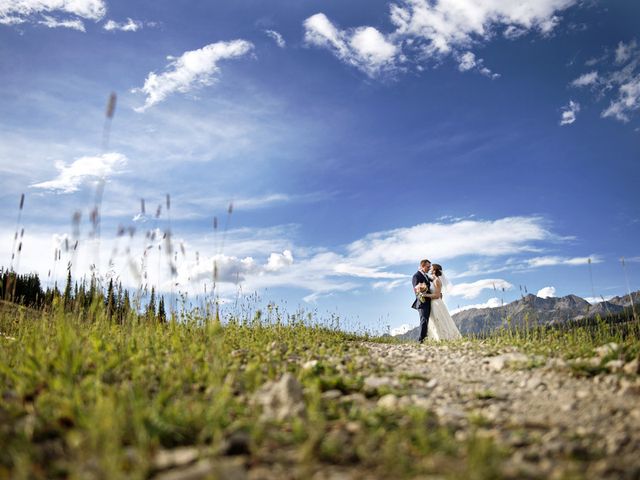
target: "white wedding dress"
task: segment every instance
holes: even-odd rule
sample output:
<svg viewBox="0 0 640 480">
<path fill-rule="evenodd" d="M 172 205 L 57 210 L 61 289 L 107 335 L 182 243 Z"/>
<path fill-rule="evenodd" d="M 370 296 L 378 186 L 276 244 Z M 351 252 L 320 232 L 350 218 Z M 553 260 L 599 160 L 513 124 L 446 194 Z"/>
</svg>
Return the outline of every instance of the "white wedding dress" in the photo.
<svg viewBox="0 0 640 480">
<path fill-rule="evenodd" d="M 428 338 L 434 340 L 452 340 L 459 339 L 462 337 L 449 312 L 447 307 L 442 299 L 431 299 L 431 311 L 428 326 Z"/>
</svg>

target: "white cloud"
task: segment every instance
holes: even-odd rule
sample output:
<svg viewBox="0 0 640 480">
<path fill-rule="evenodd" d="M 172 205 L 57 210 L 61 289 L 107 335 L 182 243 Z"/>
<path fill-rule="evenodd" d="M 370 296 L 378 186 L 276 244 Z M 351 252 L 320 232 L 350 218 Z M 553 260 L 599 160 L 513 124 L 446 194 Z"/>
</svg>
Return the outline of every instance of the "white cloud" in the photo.
<svg viewBox="0 0 640 480">
<path fill-rule="evenodd" d="M 453 315 L 462 311 L 473 309 L 496 308 L 500 307 L 504 304 L 499 298 L 495 297 L 494 298 L 490 298 L 487 302 L 479 304 L 472 304 L 453 309 L 449 312 Z"/>
<path fill-rule="evenodd" d="M 408 324 L 403 324 L 398 327 L 394 328 L 390 330 L 390 334 L 393 336 L 400 335 L 405 333 L 411 330 L 414 326 L 412 326 Z"/>
<path fill-rule="evenodd" d="M 180 264 L 178 268 L 177 282 L 183 285 L 187 285 L 191 283 L 201 283 L 206 281 L 213 282 L 216 271 L 215 282 L 235 284 L 245 282 L 249 273 L 254 273 L 257 275 L 264 267 L 257 264 L 253 257 L 249 257 L 240 258 L 223 254 L 218 254 L 211 257 L 205 258 L 197 262 L 192 261 Z"/>
<path fill-rule="evenodd" d="M 543 220 L 538 217 L 507 217 L 502 219 L 490 221 L 478 220 L 467 220 L 451 223 L 425 223 L 410 227 L 372 233 L 348 245 L 349 256 L 355 264 L 368 265 L 393 265 L 414 264 L 423 258 L 428 258 L 437 263 L 448 259 L 469 255 L 476 255 L 488 257 L 535 251 L 534 242 L 552 238 L 551 233 L 545 228 Z"/>
<path fill-rule="evenodd" d="M 626 122 L 630 121 L 630 113 L 640 109 L 640 74 L 639 74 L 627 82 L 620 85 L 617 98 L 611 102 L 608 108 L 602 112 L 602 117 L 613 117 L 621 121 Z"/>
<path fill-rule="evenodd" d="M 459 63 L 458 67 L 460 71 L 464 72 L 470 70 L 476 66 L 475 54 L 471 52 L 466 52 L 459 57 Z"/>
<path fill-rule="evenodd" d="M 269 272 L 276 272 L 281 270 L 293 264 L 294 260 L 293 259 L 292 252 L 289 250 L 284 250 L 282 254 L 276 253 L 271 253 L 266 266 L 265 265 L 265 270 Z"/>
<path fill-rule="evenodd" d="M 626 62 L 631 58 L 637 47 L 637 43 L 634 39 L 633 41 L 627 44 L 620 42 L 617 47 L 615 53 L 615 63 L 622 64 Z"/>
<path fill-rule="evenodd" d="M 491 78 L 495 79 L 500 77 L 500 75 L 494 73 L 488 68 L 483 66 L 483 59 L 476 58 L 475 54 L 469 51 L 467 51 L 457 57 L 458 63 L 458 68 L 461 72 L 465 72 L 471 70 L 475 70 L 484 75 Z"/>
<path fill-rule="evenodd" d="M 339 275 L 344 275 L 364 278 L 381 279 L 392 279 L 407 278 L 407 275 L 395 273 L 380 271 L 379 269 L 354 265 L 347 263 L 338 263 L 333 268 L 333 272 Z"/>
<path fill-rule="evenodd" d="M 246 55 L 252 50 L 253 44 L 244 40 L 234 40 L 229 42 L 219 42 L 207 45 L 199 49 L 185 52 L 179 58 L 167 57 L 170 61 L 165 72 L 160 74 L 153 72 L 149 73 L 142 87 L 133 91 L 146 94 L 145 106 L 135 109 L 140 112 L 162 101 L 168 96 L 176 92 L 185 93 L 199 86 L 207 86 L 214 83 L 216 75 L 219 71 L 218 62 L 222 60 L 236 58 Z"/>
<path fill-rule="evenodd" d="M 537 297 L 544 298 L 551 298 L 556 297 L 556 291 L 555 287 L 551 286 L 547 286 L 539 290 L 536 294 Z"/>
<path fill-rule="evenodd" d="M 593 305 L 600 303 L 604 301 L 608 301 L 614 297 L 612 294 L 608 296 L 588 297 L 584 297 L 584 299 L 588 302 Z"/>
<path fill-rule="evenodd" d="M 527 34 L 528 30 L 524 28 L 520 28 L 513 25 L 509 25 L 504 31 L 503 33 L 504 37 L 510 40 L 513 40 L 521 37 Z"/>
<path fill-rule="evenodd" d="M 37 22 L 50 28 L 65 28 L 74 29 L 82 32 L 86 32 L 84 24 L 81 20 L 77 19 L 58 20 L 52 17 L 47 15 L 43 15 L 43 20 Z"/>
<path fill-rule="evenodd" d="M 570 100 L 568 104 L 562 108 L 562 114 L 560 122 L 560 126 L 569 125 L 575 122 L 577 113 L 580 111 L 580 107 L 579 103 Z"/>
<path fill-rule="evenodd" d="M 58 176 L 51 180 L 33 184 L 32 183 L 31 187 L 68 193 L 77 191 L 82 184 L 88 181 L 104 179 L 118 172 L 118 170 L 127 164 L 127 158 L 121 154 L 112 152 L 96 156 L 86 156 L 78 159 L 67 165 L 62 162 L 56 163 L 56 169 L 59 171 Z"/>
<path fill-rule="evenodd" d="M 128 18 L 126 22 L 119 23 L 113 20 L 108 20 L 103 26 L 104 29 L 108 31 L 114 31 L 135 32 L 143 28 L 144 25 L 143 22 L 138 21 Z"/>
<path fill-rule="evenodd" d="M 484 279 L 469 283 L 458 283 L 450 286 L 447 292 L 450 297 L 462 297 L 466 299 L 471 299 L 476 298 L 485 290 L 511 290 L 514 286 L 505 280 L 501 279 Z"/>
<path fill-rule="evenodd" d="M 506 0 L 402 0 L 390 6 L 390 20 L 396 29 L 386 35 L 370 25 L 347 30 L 339 30 L 322 12 L 305 19 L 305 36 L 309 44 L 330 49 L 339 59 L 362 70 L 371 77 L 387 70 L 394 71 L 398 63 L 410 60 L 416 63 L 418 71 L 424 68 L 421 63 L 433 59 L 437 60 L 445 56 L 464 57 L 459 63 L 462 72 L 476 67 L 480 73 L 492 78 L 497 78 L 487 67 L 480 67 L 480 62 L 470 56 L 469 48 L 492 39 L 498 29 L 504 27 L 504 36 L 511 40 L 533 31 L 545 36 L 550 34 L 560 21 L 559 13 L 576 4 L 579 0 L 538 0 L 534 2 L 517 2 Z"/>
<path fill-rule="evenodd" d="M 348 31 L 339 29 L 322 13 L 318 13 L 304 20 L 305 34 L 305 41 L 309 44 L 329 49 L 333 54 L 346 63 L 355 66 L 370 76 L 374 76 L 383 71 L 393 69 L 397 60 L 398 48 L 376 29 L 369 26 L 356 28 Z"/>
<path fill-rule="evenodd" d="M 585 265 L 589 263 L 601 263 L 602 261 L 599 256 L 595 255 L 588 257 L 570 257 L 550 256 L 538 257 L 527 260 L 527 265 L 532 268 L 535 268 L 548 266 L 567 265 L 572 266 Z"/>
<path fill-rule="evenodd" d="M 517 31 L 520 36 L 525 31 L 538 31 L 543 34 L 549 34 L 560 21 L 556 13 L 564 10 L 575 4 L 577 0 L 540 0 L 533 2 L 462 0 L 406 0 L 391 6 L 391 20 L 397 26 L 396 34 L 415 38 L 422 41 L 424 50 L 431 55 L 442 55 L 492 38 L 496 29 L 502 26 L 506 28 L 505 35 L 512 39 Z"/>
<path fill-rule="evenodd" d="M 287 47 L 286 46 L 286 42 L 283 37 L 279 32 L 272 30 L 265 30 L 265 34 L 274 40 L 278 46 L 278 47 L 283 48 Z"/>
<path fill-rule="evenodd" d="M 385 281 L 380 281 L 372 283 L 372 288 L 376 289 L 380 289 L 388 292 L 397 288 L 401 286 L 405 286 L 408 288 L 410 285 L 407 279 L 397 279 L 399 280 Z"/>
<path fill-rule="evenodd" d="M 598 80 L 598 71 L 592 71 L 582 75 L 571 82 L 571 86 L 580 87 L 589 86 L 595 84 Z"/>
<path fill-rule="evenodd" d="M 583 74 L 571 82 L 571 86 L 577 87 L 590 86 L 594 92 L 597 100 L 608 97 L 610 105 L 601 112 L 601 118 L 612 118 L 624 122 L 629 122 L 633 114 L 640 110 L 640 53 L 637 42 L 634 40 L 628 43 L 620 42 L 615 50 L 615 55 L 613 59 L 607 53 L 586 63 L 591 66 L 598 64 L 601 71 L 593 70 Z"/>
<path fill-rule="evenodd" d="M 48 26 L 58 23 L 56 26 L 79 29 L 80 19 L 97 21 L 103 18 L 107 10 L 106 3 L 102 0 L 0 0 L 0 24 L 11 25 L 40 20 L 36 15 L 43 15 L 44 20 L 38 21 Z M 80 17 L 77 19 L 57 20 L 49 16 L 50 21 L 45 14 L 52 14 L 50 13 L 66 14 Z M 71 22 L 78 22 L 71 26 Z"/>
</svg>

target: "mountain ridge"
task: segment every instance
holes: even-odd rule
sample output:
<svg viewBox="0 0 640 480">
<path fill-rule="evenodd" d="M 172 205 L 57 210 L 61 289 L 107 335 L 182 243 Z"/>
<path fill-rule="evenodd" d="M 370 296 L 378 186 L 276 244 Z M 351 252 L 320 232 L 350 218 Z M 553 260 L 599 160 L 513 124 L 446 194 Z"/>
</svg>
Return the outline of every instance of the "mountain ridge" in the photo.
<svg viewBox="0 0 640 480">
<path fill-rule="evenodd" d="M 593 304 L 573 293 L 562 297 L 550 297 L 544 298 L 531 294 L 499 307 L 473 308 L 458 312 L 451 316 L 462 334 L 483 334 L 490 333 L 504 326 L 516 327 L 548 325 L 557 325 L 586 318 L 616 314 L 620 313 L 631 306 L 631 297 L 637 306 L 640 301 L 640 291 L 636 291 L 629 294 L 618 296 Z M 418 338 L 420 328 L 417 326 L 407 332 L 394 336 L 397 338 L 414 340 Z"/>
</svg>

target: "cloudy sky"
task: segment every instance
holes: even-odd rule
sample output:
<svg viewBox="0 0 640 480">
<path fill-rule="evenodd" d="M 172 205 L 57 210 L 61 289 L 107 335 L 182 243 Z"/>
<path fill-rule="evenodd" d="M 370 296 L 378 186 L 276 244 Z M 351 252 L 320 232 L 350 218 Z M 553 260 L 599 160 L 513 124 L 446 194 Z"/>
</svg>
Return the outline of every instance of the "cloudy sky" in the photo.
<svg viewBox="0 0 640 480">
<path fill-rule="evenodd" d="M 425 257 L 442 264 L 453 285 L 446 300 L 451 310 L 473 305 L 496 305 L 516 299 L 525 291 L 546 296 L 606 297 L 626 292 L 626 275 L 632 289 L 640 288 L 640 218 L 638 187 L 640 175 L 640 3 L 623 0 L 538 0 L 526 2 L 484 0 L 211 1 L 0 0 L 0 134 L 1 264 L 61 281 L 69 261 L 77 277 L 87 273 L 94 263 L 101 275 L 115 277 L 133 288 L 143 282 L 165 291 L 210 292 L 215 262 L 219 296 L 229 300 L 257 291 L 262 301 L 338 314 L 352 324 L 377 330 L 417 324 L 410 283 L 418 261 Z M 103 185 L 99 238 L 90 216 L 99 184 Z M 22 252 L 12 262 L 16 225 L 24 231 Z M 110 92 L 118 94 L 112 122 L 104 117 Z M 22 216 L 17 223 L 21 193 L 26 194 Z"/>
</svg>

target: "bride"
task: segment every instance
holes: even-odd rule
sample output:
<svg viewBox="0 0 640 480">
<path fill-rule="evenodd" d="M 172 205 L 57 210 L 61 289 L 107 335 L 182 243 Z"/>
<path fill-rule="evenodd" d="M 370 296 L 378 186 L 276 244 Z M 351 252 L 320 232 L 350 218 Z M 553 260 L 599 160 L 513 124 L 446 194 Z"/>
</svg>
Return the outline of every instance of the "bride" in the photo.
<svg viewBox="0 0 640 480">
<path fill-rule="evenodd" d="M 431 311 L 428 324 L 428 338 L 435 340 L 449 340 L 461 338 L 461 335 L 450 314 L 445 304 L 441 298 L 438 298 L 442 291 L 443 285 L 448 283 L 445 276 L 443 274 L 441 265 L 437 264 L 432 264 L 430 271 L 433 281 L 435 298 L 431 300 Z"/>
</svg>

